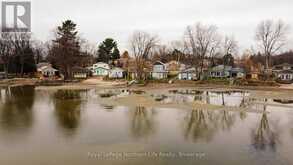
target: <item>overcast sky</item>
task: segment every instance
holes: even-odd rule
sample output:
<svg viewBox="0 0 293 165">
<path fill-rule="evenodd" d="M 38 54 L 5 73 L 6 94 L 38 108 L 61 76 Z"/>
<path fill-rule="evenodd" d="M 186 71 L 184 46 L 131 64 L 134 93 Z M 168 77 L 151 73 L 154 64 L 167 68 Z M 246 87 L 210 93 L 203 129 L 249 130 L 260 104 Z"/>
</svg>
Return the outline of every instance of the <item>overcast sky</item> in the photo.
<svg viewBox="0 0 293 165">
<path fill-rule="evenodd" d="M 105 37 L 112 37 L 118 41 L 120 48 L 127 49 L 129 37 L 132 32 L 136 30 L 142 30 L 158 35 L 163 43 L 167 43 L 173 40 L 181 40 L 187 25 L 194 24 L 199 21 L 205 24 L 213 24 L 217 25 L 220 32 L 229 35 L 234 35 L 242 49 L 248 48 L 253 44 L 255 28 L 260 21 L 266 19 L 282 19 L 293 27 L 293 19 L 292 14 L 293 4 L 293 0 L 32 0 L 32 31 L 36 37 L 44 41 L 50 39 L 53 29 L 67 19 L 71 19 L 78 24 L 78 29 L 82 36 L 94 44 L 101 42 Z M 293 28 L 289 37 L 292 45 Z"/>
</svg>

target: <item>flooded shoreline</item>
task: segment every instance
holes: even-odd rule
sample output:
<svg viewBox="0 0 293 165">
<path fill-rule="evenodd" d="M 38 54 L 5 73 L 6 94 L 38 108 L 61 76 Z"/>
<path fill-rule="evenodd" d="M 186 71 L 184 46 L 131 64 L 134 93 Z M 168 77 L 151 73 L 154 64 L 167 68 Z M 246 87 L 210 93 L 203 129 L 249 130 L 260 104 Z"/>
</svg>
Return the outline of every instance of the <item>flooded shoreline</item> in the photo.
<svg viewBox="0 0 293 165">
<path fill-rule="evenodd" d="M 0 164 L 41 164 L 54 160 L 53 164 L 61 164 L 65 161 L 74 164 L 84 163 L 89 164 L 127 164 L 131 163 L 136 164 L 176 164 L 180 163 L 189 164 L 199 163 L 204 164 L 226 164 L 231 162 L 231 157 L 235 158 L 232 162 L 236 164 L 279 164 L 281 159 L 283 164 L 293 164 L 291 156 L 293 152 L 292 147 L 293 131 L 293 107 L 292 100 L 283 93 L 269 95 L 265 92 L 261 91 L 213 89 L 208 90 L 195 88 L 171 88 L 147 90 L 126 88 L 104 89 L 84 89 L 66 90 L 62 89 L 50 90 L 40 90 L 32 86 L 21 87 L 1 88 L 0 97 L 0 150 L 1 154 L 0 159 Z M 180 152 L 189 153 L 190 156 L 200 152 L 204 156 L 191 158 L 171 156 Z M 113 154 L 109 159 L 89 158 L 88 153 L 105 154 Z M 165 153 L 163 157 L 149 157 L 139 155 L 143 153 Z M 132 153 L 140 156 L 123 159 L 116 154 Z M 18 153 L 19 157 L 15 157 L 13 153 Z M 271 96 L 266 98 L 261 96 Z M 225 148 L 225 153 L 221 151 Z"/>
</svg>

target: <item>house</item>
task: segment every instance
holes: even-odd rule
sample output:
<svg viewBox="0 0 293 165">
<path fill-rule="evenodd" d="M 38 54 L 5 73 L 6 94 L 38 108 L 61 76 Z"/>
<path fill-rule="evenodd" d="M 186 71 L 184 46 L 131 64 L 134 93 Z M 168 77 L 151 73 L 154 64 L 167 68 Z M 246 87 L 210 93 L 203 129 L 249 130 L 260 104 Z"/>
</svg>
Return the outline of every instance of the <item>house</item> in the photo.
<svg viewBox="0 0 293 165">
<path fill-rule="evenodd" d="M 178 75 L 180 71 L 185 70 L 186 68 L 185 64 L 181 64 L 180 62 L 173 60 L 171 61 L 166 64 L 166 68 L 170 76 L 171 75 Z"/>
<path fill-rule="evenodd" d="M 246 67 L 246 79 L 257 80 L 262 79 L 263 77 L 263 72 L 264 68 L 263 65 L 259 64 L 248 64 L 244 67 Z"/>
<path fill-rule="evenodd" d="M 256 71 L 249 71 L 246 75 L 247 80 L 248 79 L 257 80 L 260 78 L 260 72 Z"/>
<path fill-rule="evenodd" d="M 52 78 L 59 75 L 59 71 L 57 69 L 53 68 L 51 64 L 47 63 L 39 63 L 38 65 L 37 63 L 37 68 L 38 76 L 41 78 Z"/>
<path fill-rule="evenodd" d="M 244 78 L 245 76 L 245 72 L 243 68 L 237 67 L 233 68 L 232 66 L 231 66 L 220 65 L 216 66 L 211 69 L 210 69 L 209 73 L 209 77 L 214 78 Z"/>
<path fill-rule="evenodd" d="M 285 64 L 275 65 L 273 68 L 273 72 L 283 71 L 286 70 L 293 70 L 293 65 L 287 63 L 283 63 Z"/>
<path fill-rule="evenodd" d="M 234 78 L 244 78 L 246 75 L 244 69 L 245 68 L 235 67 L 237 68 L 232 68 L 231 71 L 231 77 Z"/>
<path fill-rule="evenodd" d="M 84 79 L 88 78 L 91 74 L 91 71 L 89 69 L 80 67 L 74 67 L 72 70 L 72 77 L 76 79 Z"/>
<path fill-rule="evenodd" d="M 279 80 L 284 81 L 291 82 L 293 79 L 293 70 L 282 70 L 284 71 L 279 71 L 277 75 Z"/>
<path fill-rule="evenodd" d="M 181 80 L 197 80 L 197 72 L 195 68 L 187 68 L 189 69 L 185 69 L 181 71 L 180 72 L 178 75 L 178 79 Z"/>
<path fill-rule="evenodd" d="M 46 62 L 43 62 L 39 63 L 35 66 L 37 66 L 37 69 L 45 66 L 50 67 L 52 67 L 52 64 Z"/>
<path fill-rule="evenodd" d="M 153 68 L 151 74 L 152 78 L 155 79 L 164 79 L 168 77 L 168 71 L 165 69 L 167 69 L 165 64 L 160 61 L 158 61 L 153 64 Z"/>
<path fill-rule="evenodd" d="M 231 77 L 232 66 L 231 66 L 220 65 L 216 66 L 211 69 L 210 69 L 209 73 L 209 77 L 212 78 L 227 78 Z"/>
<path fill-rule="evenodd" d="M 93 76 L 108 76 L 110 68 L 111 67 L 107 64 L 102 62 L 97 62 L 99 63 L 94 64 L 92 68 L 92 72 Z"/>
<path fill-rule="evenodd" d="M 136 79 L 138 76 L 137 70 L 137 66 L 135 60 L 130 60 L 128 64 L 126 69 L 127 71 L 127 75 L 128 79 Z M 151 77 L 151 73 L 153 68 L 152 68 L 153 66 L 151 62 L 145 60 L 141 62 L 142 67 L 143 71 L 140 76 L 144 79 L 149 79 L 147 78 Z"/>
<path fill-rule="evenodd" d="M 293 65 L 286 63 L 283 64 L 274 66 L 273 69 L 273 73 L 278 79 L 282 81 L 291 82 L 293 79 Z"/>
<path fill-rule="evenodd" d="M 125 71 L 121 68 L 115 67 L 116 68 L 112 68 L 109 72 L 109 78 L 115 78 L 120 79 L 118 78 L 123 78 L 125 74 L 124 75 Z"/>
</svg>

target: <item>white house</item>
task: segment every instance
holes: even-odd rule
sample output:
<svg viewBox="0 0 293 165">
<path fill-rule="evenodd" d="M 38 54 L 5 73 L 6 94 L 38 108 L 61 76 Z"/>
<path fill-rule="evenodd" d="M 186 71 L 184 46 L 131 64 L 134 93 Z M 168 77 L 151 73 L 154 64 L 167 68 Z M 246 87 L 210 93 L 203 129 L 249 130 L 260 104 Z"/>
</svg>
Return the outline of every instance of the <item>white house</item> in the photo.
<svg viewBox="0 0 293 165">
<path fill-rule="evenodd" d="M 78 79 L 86 79 L 89 75 L 90 77 L 90 73 L 91 71 L 89 69 L 80 67 L 74 67 L 72 70 L 73 78 Z"/>
<path fill-rule="evenodd" d="M 273 71 L 274 75 L 281 81 L 282 84 L 282 80 L 283 81 L 287 83 L 288 82 L 292 82 L 293 80 L 293 65 L 286 63 L 282 63 L 284 64 L 276 65 L 273 67 Z"/>
<path fill-rule="evenodd" d="M 153 68 L 151 74 L 152 78 L 155 79 L 164 79 L 168 77 L 168 71 L 166 69 L 166 65 L 163 63 L 159 61 L 158 61 L 153 64 Z"/>
<path fill-rule="evenodd" d="M 283 81 L 292 81 L 293 79 L 293 70 L 284 70 L 279 72 L 278 73 L 278 78 Z"/>
<path fill-rule="evenodd" d="M 53 68 L 51 64 L 47 63 L 40 63 L 38 64 L 37 65 L 37 71 L 41 76 L 46 77 L 53 77 L 57 75 L 58 70 Z"/>
<path fill-rule="evenodd" d="M 247 75 L 246 74 L 243 68 L 237 67 L 233 68 L 231 70 L 231 77 L 236 78 L 243 78 Z"/>
<path fill-rule="evenodd" d="M 109 70 L 109 78 L 123 78 L 124 76 L 124 70 L 120 68 L 116 67 L 117 68 L 111 68 L 113 69 Z"/>
<path fill-rule="evenodd" d="M 97 62 L 99 63 L 94 64 L 92 68 L 93 76 L 106 76 L 109 74 L 110 66 L 108 64 L 101 62 Z"/>
<path fill-rule="evenodd" d="M 188 68 L 190 69 L 186 69 L 181 71 L 180 72 L 178 75 L 178 79 L 181 80 L 197 80 L 197 78 L 196 69 L 194 68 Z"/>
<path fill-rule="evenodd" d="M 287 70 L 293 70 L 293 65 L 286 63 L 282 63 L 284 64 L 276 65 L 273 67 L 273 72 L 277 72 Z"/>
<path fill-rule="evenodd" d="M 227 78 L 231 76 L 231 74 L 232 66 L 229 66 L 219 65 L 217 66 L 216 66 L 210 69 L 209 73 L 209 77 L 212 78 Z"/>
</svg>

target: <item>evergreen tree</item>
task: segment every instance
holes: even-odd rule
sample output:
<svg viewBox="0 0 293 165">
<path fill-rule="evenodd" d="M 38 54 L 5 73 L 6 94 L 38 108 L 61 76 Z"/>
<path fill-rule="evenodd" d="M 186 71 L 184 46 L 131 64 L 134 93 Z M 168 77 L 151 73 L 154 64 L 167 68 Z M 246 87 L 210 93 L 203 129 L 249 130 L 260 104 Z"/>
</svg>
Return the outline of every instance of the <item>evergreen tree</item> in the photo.
<svg viewBox="0 0 293 165">
<path fill-rule="evenodd" d="M 62 26 L 58 26 L 57 29 L 57 36 L 55 40 L 53 40 L 53 44 L 50 50 L 49 58 L 52 63 L 58 67 L 58 68 L 64 76 L 65 79 L 70 79 L 72 75 L 72 69 L 74 66 L 78 66 L 81 58 L 80 47 L 80 42 L 77 36 L 78 32 L 76 29 L 76 25 L 73 21 L 69 20 L 66 20 L 66 21 L 62 23 Z"/>
<path fill-rule="evenodd" d="M 223 62 L 225 66 L 233 66 L 234 64 L 234 56 L 233 58 L 232 54 L 226 54 L 223 58 Z"/>
<path fill-rule="evenodd" d="M 120 53 L 117 44 L 118 43 L 111 38 L 107 38 L 100 44 L 98 48 L 98 52 L 97 57 L 98 55 L 98 61 L 108 63 L 110 60 L 113 61 L 120 58 Z"/>
</svg>

